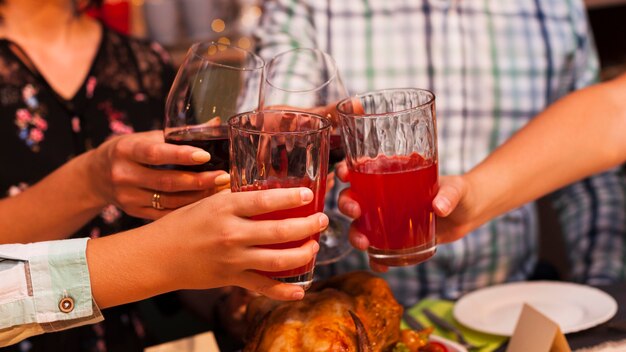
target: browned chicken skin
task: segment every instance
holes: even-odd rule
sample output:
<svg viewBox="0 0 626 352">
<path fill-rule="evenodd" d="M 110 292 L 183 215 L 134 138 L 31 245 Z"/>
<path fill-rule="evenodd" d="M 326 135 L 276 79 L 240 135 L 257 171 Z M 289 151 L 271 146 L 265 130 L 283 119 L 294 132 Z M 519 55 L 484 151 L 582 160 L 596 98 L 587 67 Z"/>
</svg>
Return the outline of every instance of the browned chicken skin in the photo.
<svg viewBox="0 0 626 352">
<path fill-rule="evenodd" d="M 252 327 L 249 340 L 243 352 L 275 352 L 298 351 L 304 352 L 333 351 L 359 351 L 355 323 L 349 312 L 354 312 L 364 325 L 372 351 L 383 351 L 399 340 L 402 308 L 396 301 L 386 282 L 370 273 L 364 272 L 355 272 L 333 278 L 320 284 L 314 285 L 307 293 L 303 300 L 294 302 L 278 302 L 262 297 L 253 300 L 248 307 L 247 315 Z"/>
</svg>

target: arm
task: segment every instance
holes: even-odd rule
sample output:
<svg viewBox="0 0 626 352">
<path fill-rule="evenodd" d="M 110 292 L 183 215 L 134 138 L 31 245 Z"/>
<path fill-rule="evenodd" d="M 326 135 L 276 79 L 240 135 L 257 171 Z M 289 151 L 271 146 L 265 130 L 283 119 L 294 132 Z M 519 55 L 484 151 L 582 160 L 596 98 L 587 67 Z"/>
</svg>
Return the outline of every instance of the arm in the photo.
<svg viewBox="0 0 626 352">
<path fill-rule="evenodd" d="M 470 198 L 477 198 L 470 203 L 475 204 L 469 217 L 478 224 L 532 200 L 536 199 L 554 190 L 585 177 L 618 165 L 626 160 L 626 99 L 626 75 L 613 81 L 593 86 L 573 93 L 558 101 L 538 116 L 465 176 L 469 185 L 468 190 Z"/>
<path fill-rule="evenodd" d="M 300 240 L 327 227 L 328 219 L 324 214 L 314 214 L 308 217 L 273 221 L 251 221 L 249 217 L 268 212 L 301 206 L 313 200 L 312 192 L 304 187 L 240 193 L 223 192 L 180 209 L 146 226 L 123 233 L 91 240 L 83 239 L 57 241 L 20 245 L 0 245 L 0 306 L 0 326 L 0 345 L 12 343 L 34 334 L 64 329 L 101 320 L 97 307 L 104 308 L 135 301 L 172 290 L 210 288 L 233 285 L 242 287 L 282 300 L 301 299 L 305 294 L 301 287 L 274 281 L 253 271 L 279 271 L 299 267 L 311 261 L 320 246 L 312 239 L 299 247 L 283 250 L 260 248 L 259 245 Z M 62 306 L 63 300 L 70 298 L 73 305 Z"/>
<path fill-rule="evenodd" d="M 145 218 L 156 219 L 170 212 L 174 209 L 212 194 L 215 186 L 215 177 L 222 172 L 195 173 L 153 169 L 145 165 L 172 164 L 198 164 L 208 161 L 210 155 L 198 148 L 165 144 L 160 131 L 128 135 L 110 140 L 95 150 L 83 154 L 71 160 L 44 179 L 17 196 L 0 200 L 0 224 L 3 228 L 0 243 L 23 243 L 64 238 L 78 229 L 97 214 L 108 204 L 115 204 L 129 214 Z M 162 203 L 167 209 L 161 211 L 151 208 L 151 196 L 156 191 L 162 192 Z"/>
<path fill-rule="evenodd" d="M 468 173 L 462 176 L 443 176 L 440 182 L 440 191 L 432 203 L 439 217 L 437 225 L 438 241 L 444 243 L 456 240 L 497 216 L 573 182 L 626 161 L 626 98 L 626 75 L 609 82 L 600 84 L 577 91 L 561 99 L 544 111 Z M 346 189 L 340 198 L 339 207 L 343 213 L 353 218 L 360 216 L 360 208 Z M 353 231 L 350 240 L 356 248 L 367 249 L 367 237 Z M 347 166 L 343 163 L 337 166 L 337 174 L 342 180 L 348 181 Z"/>
</svg>

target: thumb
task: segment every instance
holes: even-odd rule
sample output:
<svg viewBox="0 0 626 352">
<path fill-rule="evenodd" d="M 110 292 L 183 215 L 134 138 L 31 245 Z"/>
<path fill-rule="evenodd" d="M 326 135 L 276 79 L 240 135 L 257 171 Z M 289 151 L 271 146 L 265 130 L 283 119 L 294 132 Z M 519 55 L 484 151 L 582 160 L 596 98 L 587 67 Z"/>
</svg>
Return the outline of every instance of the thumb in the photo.
<svg viewBox="0 0 626 352">
<path fill-rule="evenodd" d="M 458 205 L 465 193 L 465 184 L 460 176 L 443 176 L 440 180 L 438 193 L 433 200 L 432 205 L 437 216 L 444 217 L 448 216 Z"/>
</svg>

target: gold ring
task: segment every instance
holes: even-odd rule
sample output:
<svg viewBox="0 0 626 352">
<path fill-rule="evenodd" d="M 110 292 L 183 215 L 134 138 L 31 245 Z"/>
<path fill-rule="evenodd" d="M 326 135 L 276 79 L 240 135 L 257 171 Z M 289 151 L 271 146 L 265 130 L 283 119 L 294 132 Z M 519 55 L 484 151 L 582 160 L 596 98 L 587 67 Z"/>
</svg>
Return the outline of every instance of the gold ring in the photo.
<svg viewBox="0 0 626 352">
<path fill-rule="evenodd" d="M 152 200 L 151 203 L 153 208 L 157 210 L 161 210 L 165 209 L 161 204 L 160 199 L 161 201 L 161 195 L 159 192 L 155 192 L 152 196 Z"/>
</svg>

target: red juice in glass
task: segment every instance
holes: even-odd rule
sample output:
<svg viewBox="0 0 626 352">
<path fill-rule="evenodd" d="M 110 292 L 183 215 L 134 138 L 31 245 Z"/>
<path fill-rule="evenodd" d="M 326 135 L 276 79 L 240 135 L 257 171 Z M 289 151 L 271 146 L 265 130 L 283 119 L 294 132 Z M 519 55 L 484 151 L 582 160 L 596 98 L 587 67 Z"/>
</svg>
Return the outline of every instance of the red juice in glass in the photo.
<svg viewBox="0 0 626 352">
<path fill-rule="evenodd" d="M 368 251 L 371 260 L 384 265 L 398 266 L 415 264 L 426 260 L 435 253 L 435 217 L 432 207 L 432 201 L 438 190 L 438 166 L 436 162 L 424 159 L 417 153 L 406 156 L 383 156 L 356 163 L 350 171 L 350 181 L 354 196 L 361 206 L 362 214 L 356 223 L 358 229 L 368 237 L 370 244 Z M 420 251 L 420 246 L 425 249 Z"/>
<path fill-rule="evenodd" d="M 306 187 L 312 190 L 314 194 L 314 199 L 308 204 L 297 208 L 282 210 L 251 217 L 253 220 L 280 220 L 290 218 L 305 217 L 323 211 L 324 205 L 325 186 L 326 182 L 321 182 L 317 186 L 313 181 L 305 179 L 287 178 L 285 179 L 272 179 L 260 181 L 256 181 L 254 185 L 250 185 L 242 187 L 242 191 L 248 191 L 281 188 L 285 188 Z M 260 273 L 273 278 L 292 277 L 304 274 L 313 270 L 314 259 L 306 265 L 295 269 L 276 272 L 271 272 L 257 271 Z M 312 239 L 319 242 L 319 232 L 305 239 L 283 243 L 260 246 L 264 248 L 281 249 L 295 248 Z"/>
</svg>

